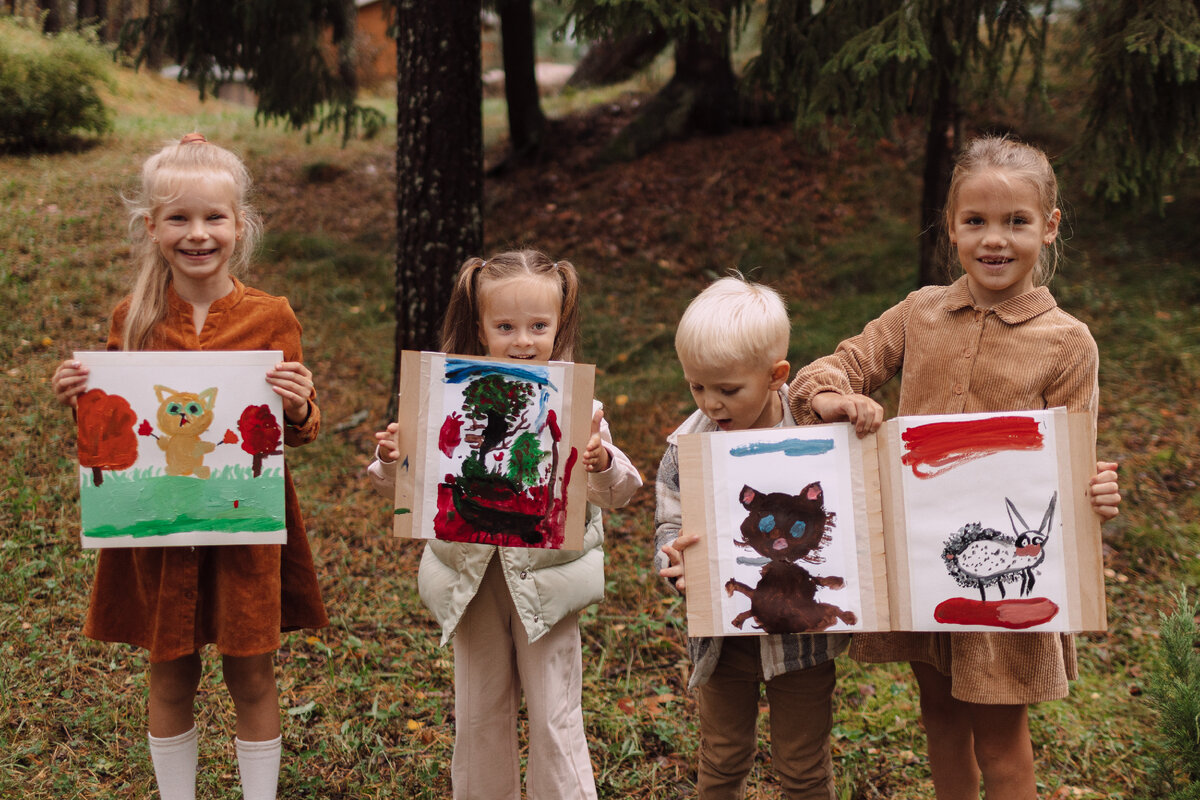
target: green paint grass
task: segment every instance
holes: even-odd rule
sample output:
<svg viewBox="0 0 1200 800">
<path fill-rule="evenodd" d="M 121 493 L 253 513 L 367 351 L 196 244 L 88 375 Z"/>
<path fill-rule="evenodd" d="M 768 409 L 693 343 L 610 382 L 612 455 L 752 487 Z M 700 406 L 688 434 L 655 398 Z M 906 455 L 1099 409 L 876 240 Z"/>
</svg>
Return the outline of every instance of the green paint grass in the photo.
<svg viewBox="0 0 1200 800">
<path fill-rule="evenodd" d="M 161 474 L 161 470 L 148 469 L 106 474 L 100 486 L 95 486 L 89 473 L 81 480 L 82 522 L 84 539 L 106 539 L 124 536 L 149 538 L 190 531 L 219 531 L 238 532 L 282 530 L 285 526 L 283 475 L 280 468 L 266 470 L 256 479 L 248 468 L 229 465 L 206 479 Z"/>
</svg>

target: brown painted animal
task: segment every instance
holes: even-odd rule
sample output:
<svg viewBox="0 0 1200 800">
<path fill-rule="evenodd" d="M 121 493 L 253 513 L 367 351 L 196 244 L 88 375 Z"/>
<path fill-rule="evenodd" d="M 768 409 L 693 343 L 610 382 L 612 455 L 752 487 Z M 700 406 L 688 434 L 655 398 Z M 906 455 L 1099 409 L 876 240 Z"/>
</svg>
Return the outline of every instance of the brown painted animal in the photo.
<svg viewBox="0 0 1200 800">
<path fill-rule="evenodd" d="M 725 583 L 726 592 L 732 597 L 735 591 L 750 597 L 751 609 L 738 614 L 731 622 L 739 628 L 751 617 L 767 633 L 822 631 L 840 622 L 853 626 L 857 621 L 855 613 L 815 599 L 817 588 L 841 589 L 844 585 L 844 578 L 832 576 L 814 576 L 796 562 L 822 563 L 821 549 L 830 539 L 829 530 L 833 525 L 835 514 L 825 511 L 823 491 L 818 481 L 804 487 L 797 496 L 778 492 L 764 494 L 748 486 L 742 487 L 739 500 L 748 512 L 740 527 L 743 539 L 734 544 L 751 548 L 767 560 L 757 584 L 753 588 L 732 578 Z"/>
<path fill-rule="evenodd" d="M 193 475 L 198 478 L 207 479 L 211 472 L 210 467 L 203 464 L 204 456 L 215 449 L 216 444 L 200 440 L 200 436 L 208 430 L 213 420 L 213 408 L 218 390 L 215 386 L 198 393 L 182 392 L 160 385 L 155 385 L 154 390 L 159 402 L 156 419 L 158 428 L 163 434 L 157 438 L 158 445 L 165 453 L 167 475 L 178 476 Z"/>
</svg>

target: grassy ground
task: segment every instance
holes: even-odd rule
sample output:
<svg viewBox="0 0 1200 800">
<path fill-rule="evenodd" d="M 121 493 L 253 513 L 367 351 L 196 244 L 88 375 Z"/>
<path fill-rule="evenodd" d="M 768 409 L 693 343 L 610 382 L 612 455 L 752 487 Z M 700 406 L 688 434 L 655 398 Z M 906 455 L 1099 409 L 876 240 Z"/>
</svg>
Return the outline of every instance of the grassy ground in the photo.
<svg viewBox="0 0 1200 800">
<path fill-rule="evenodd" d="M 145 659 L 129 647 L 91 642 L 77 633 L 87 604 L 93 554 L 79 551 L 72 425 L 48 389 L 53 366 L 74 349 L 102 347 L 109 310 L 126 290 L 128 251 L 119 194 L 131 186 L 139 163 L 162 141 L 196 128 L 247 156 L 270 234 L 250 283 L 289 297 L 305 325 L 306 359 L 318 377 L 326 427 L 316 444 L 290 453 L 332 622 L 328 629 L 286 635 L 278 660 L 286 743 L 281 797 L 448 797 L 453 662 L 415 593 L 416 548 L 387 538 L 388 505 L 364 485 L 372 431 L 382 422 L 390 382 L 394 156 L 389 137 L 341 148 L 335 136 L 305 145 L 298 136 L 254 124 L 251 111 L 196 100 L 174 84 L 121 75 L 115 93 L 118 131 L 96 147 L 54 155 L 0 158 L 0 425 L 0 797 L 146 797 L 153 784 L 145 740 Z M 628 116 L 630 103 L 619 97 L 588 115 L 555 123 L 556 159 L 487 185 L 487 250 L 529 241 L 578 264 L 585 280 L 585 358 L 599 365 L 598 394 L 608 405 L 615 436 L 651 483 L 665 436 L 692 408 L 672 353 L 673 324 L 688 299 L 721 270 L 740 265 L 785 291 L 794 315 L 793 364 L 805 364 L 903 296 L 914 278 L 918 146 L 904 137 L 866 152 L 844 141 L 820 160 L 799 148 L 788 129 L 745 131 L 676 145 L 638 163 L 593 171 L 584 158 L 589 147 Z M 1127 502 L 1105 533 L 1110 632 L 1080 637 L 1082 677 L 1069 699 L 1034 709 L 1032 724 L 1043 796 L 1082 799 L 1150 797 L 1146 775 L 1153 748 L 1152 717 L 1140 696 L 1157 638 L 1157 616 L 1168 589 L 1200 583 L 1195 392 L 1200 382 L 1200 298 L 1195 185 L 1180 191 L 1164 217 L 1094 208 L 1079 195 L 1068 170 L 1067 196 L 1077 199 L 1066 267 L 1054 285 L 1060 303 L 1090 324 L 1102 351 L 1101 455 L 1121 460 Z M 697 735 L 694 701 L 686 695 L 681 602 L 666 596 L 650 567 L 653 497 L 648 488 L 628 508 L 607 514 L 608 600 L 583 614 L 584 700 L 593 761 L 603 797 L 690 797 Z M 901 799 L 932 796 L 912 685 L 905 668 L 865 668 L 841 661 L 835 745 L 842 797 Z M 199 698 L 202 797 L 237 798 L 230 703 L 210 658 Z M 780 797 L 764 748 L 752 774 L 752 797 Z M 1069 140 L 1071 120 L 1060 117 L 1056 135 Z"/>
</svg>

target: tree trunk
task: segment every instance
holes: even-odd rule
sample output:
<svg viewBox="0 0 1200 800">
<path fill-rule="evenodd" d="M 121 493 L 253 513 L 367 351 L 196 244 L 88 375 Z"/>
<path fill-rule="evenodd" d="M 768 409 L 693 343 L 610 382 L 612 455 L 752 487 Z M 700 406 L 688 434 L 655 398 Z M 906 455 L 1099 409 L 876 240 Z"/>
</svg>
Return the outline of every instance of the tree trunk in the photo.
<svg viewBox="0 0 1200 800">
<path fill-rule="evenodd" d="M 108 16 L 107 9 L 107 0 L 80 0 L 77 4 L 77 27 L 83 27 L 89 25 L 95 25 L 102 41 L 110 41 L 107 23 Z"/>
<path fill-rule="evenodd" d="M 38 8 L 45 14 L 43 22 L 43 32 L 46 34 L 56 34 L 62 30 L 62 15 L 59 6 L 59 0 L 38 0 Z"/>
<path fill-rule="evenodd" d="M 541 108 L 535 68 L 536 62 L 532 0 L 500 0 L 497 4 L 501 24 L 502 54 L 511 151 L 509 160 L 520 161 L 536 153 L 540 145 L 546 119 Z"/>
<path fill-rule="evenodd" d="M 631 160 L 649 152 L 669 140 L 683 138 L 695 132 L 718 134 L 727 132 L 732 125 L 737 106 L 737 83 L 732 68 L 730 54 L 730 0 L 714 0 L 713 6 L 723 16 L 720 24 L 704 29 L 692 27 L 676 42 L 675 73 L 671 80 L 646 106 L 644 111 L 620 133 L 606 151 L 606 158 Z"/>
<path fill-rule="evenodd" d="M 401 351 L 440 349 L 440 325 L 458 267 L 469 256 L 478 254 L 482 245 L 482 99 L 480 36 L 480 0 L 444 0 L 438 3 L 404 0 L 397 3 L 397 194 L 397 246 L 395 276 L 395 309 L 396 321 L 393 387 L 398 387 Z M 395 418 L 396 399 L 393 392 L 388 418 Z"/>
<path fill-rule="evenodd" d="M 604 39 L 593 44 L 578 63 L 575 70 L 567 82 L 568 87 L 584 88 L 614 84 L 627 80 L 649 65 L 670 41 L 668 34 L 660 25 L 651 29 L 615 39 Z"/>
<path fill-rule="evenodd" d="M 918 287 L 942 283 L 950 276 L 946 269 L 947 255 L 939 252 L 939 244 L 942 240 L 941 233 L 944 229 L 945 210 L 960 125 L 961 110 L 958 101 L 958 88 L 952 79 L 952 69 L 947 69 L 939 78 L 935 97 L 931 109 L 927 133 L 922 195 L 919 254 Z"/>
</svg>

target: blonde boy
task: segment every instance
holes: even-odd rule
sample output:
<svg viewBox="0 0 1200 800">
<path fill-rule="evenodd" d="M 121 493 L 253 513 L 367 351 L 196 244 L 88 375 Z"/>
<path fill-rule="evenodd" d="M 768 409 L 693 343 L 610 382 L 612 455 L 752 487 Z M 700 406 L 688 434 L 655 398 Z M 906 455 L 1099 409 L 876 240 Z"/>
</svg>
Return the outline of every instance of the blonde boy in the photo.
<svg viewBox="0 0 1200 800">
<path fill-rule="evenodd" d="M 834 658 L 849 645 L 846 634 L 788 634 L 732 637 L 689 638 L 688 649 L 694 666 L 688 687 L 698 689 L 701 739 L 697 785 L 701 800 L 743 798 L 746 778 L 754 761 L 760 685 L 765 685 L 770 710 L 771 760 L 789 800 L 833 800 L 835 793 L 829 743 L 835 675 Z M 679 593 L 686 593 L 681 553 L 698 539 L 694 533 L 682 533 L 677 441 L 680 434 L 718 430 L 739 430 L 797 425 L 786 403 L 790 323 L 784 303 L 776 291 L 738 276 L 717 280 L 693 300 L 680 320 L 675 341 L 677 354 L 698 409 L 669 438 L 656 480 L 656 566 Z M 868 413 L 875 401 L 858 395 L 855 400 Z"/>
</svg>

